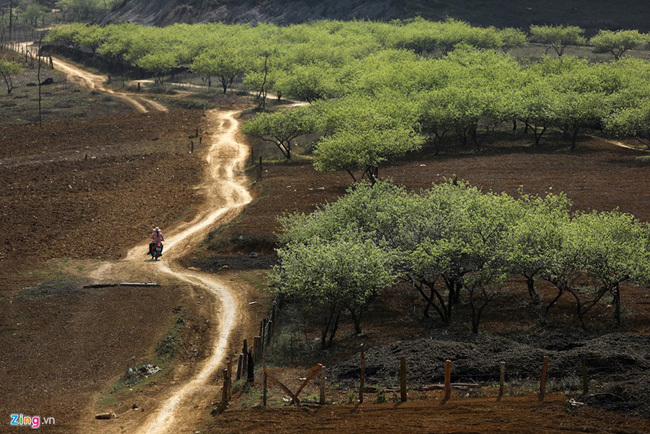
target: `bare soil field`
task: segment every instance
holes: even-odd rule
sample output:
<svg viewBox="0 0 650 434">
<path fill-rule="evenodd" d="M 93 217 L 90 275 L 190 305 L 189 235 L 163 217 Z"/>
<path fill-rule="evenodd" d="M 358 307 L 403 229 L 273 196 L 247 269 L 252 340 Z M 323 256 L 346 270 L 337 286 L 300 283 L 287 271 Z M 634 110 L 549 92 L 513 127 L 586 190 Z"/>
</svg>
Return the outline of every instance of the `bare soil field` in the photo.
<svg viewBox="0 0 650 434">
<path fill-rule="evenodd" d="M 452 399 L 441 406 L 442 395 L 438 394 L 416 402 L 351 405 L 329 405 L 324 407 L 282 408 L 267 409 L 255 408 L 244 411 L 227 411 L 218 417 L 208 431 L 214 433 L 236 433 L 243 432 L 261 433 L 275 430 L 285 433 L 324 432 L 369 433 L 384 432 L 425 433 L 488 433 L 492 432 L 537 433 L 594 432 L 605 433 L 646 433 L 650 426 L 646 420 L 632 419 L 620 414 L 598 411 L 588 408 L 569 409 L 563 396 L 550 396 L 547 403 L 539 404 L 535 395 L 507 398 L 498 403 L 492 398 L 472 398 Z"/>
<path fill-rule="evenodd" d="M 45 120 L 42 127 L 32 124 L 0 126 L 0 223 L 0 346 L 0 408 L 4 415 L 15 412 L 56 417 L 57 425 L 46 429 L 60 432 L 127 431 L 145 418 L 169 388 L 184 384 L 207 357 L 216 326 L 207 320 L 215 306 L 202 292 L 182 283 L 165 280 L 156 288 L 82 288 L 99 260 L 123 258 L 127 248 L 146 240 L 152 226 L 166 227 L 191 220 L 204 197 L 196 188 L 205 169 L 200 146 L 190 155 L 189 138 L 198 126 L 204 132 L 203 112 L 177 110 L 167 113 L 135 114 L 122 103 L 103 112 L 101 96 L 84 115 Z M 594 346 L 594 360 L 615 361 L 619 369 L 631 369 L 621 382 L 627 389 L 602 393 L 636 393 L 640 403 L 645 395 L 626 385 L 647 374 L 647 362 L 628 355 L 638 346 L 646 349 L 650 312 L 647 289 L 624 288 L 624 326 L 604 341 L 627 343 L 619 353 L 599 341 L 588 342 L 612 329 L 607 307 L 593 312 L 593 324 L 606 324 L 586 337 L 578 332 L 568 300 L 561 303 L 545 325 L 536 313 L 508 300 L 523 288 L 515 281 L 505 290 L 500 306 L 486 312 L 480 343 L 471 341 L 466 324 L 458 322 L 445 332 L 435 321 L 422 322 L 416 293 L 389 290 L 364 320 L 364 335 L 354 337 L 350 327 L 342 327 L 333 352 L 324 354 L 309 348 L 289 349 L 300 341 L 312 339 L 318 331 L 311 325 L 296 333 L 297 338 L 271 350 L 269 365 L 292 385 L 316 362 L 332 367 L 329 375 L 330 401 L 346 404 L 352 386 L 346 385 L 345 368 L 355 364 L 360 343 L 367 344 L 370 360 L 379 360 L 373 383 L 389 385 L 395 355 L 431 346 L 426 360 L 464 355 L 473 358 L 490 351 L 489 342 L 507 337 L 512 354 L 530 346 L 530 363 L 520 368 L 531 374 L 538 356 L 549 351 L 561 351 L 552 344 Z M 411 391 L 412 403 L 379 403 L 373 394 L 364 405 L 333 405 L 320 408 L 284 408 L 281 392 L 275 392 L 273 409 L 259 409 L 259 377 L 249 393 L 239 393 L 228 411 L 209 420 L 194 420 L 188 431 L 230 432 L 279 430 L 285 432 L 332 430 L 343 432 L 400 431 L 411 432 L 536 432 L 543 431 L 648 432 L 647 419 L 587 406 L 569 407 L 567 395 L 551 395 L 546 403 L 538 404 L 535 396 L 518 387 L 496 405 L 492 389 L 484 389 L 479 396 L 458 393 L 442 408 L 438 392 Z M 566 192 L 579 210 L 619 208 L 649 222 L 650 180 L 645 153 L 615 147 L 597 139 L 583 139 L 575 152 L 567 152 L 559 137 L 551 137 L 538 150 L 524 146 L 526 140 L 495 142 L 479 156 L 450 145 L 440 157 L 425 152 L 380 170 L 380 175 L 417 190 L 454 175 L 483 188 L 516 194 L 521 187 L 526 193 Z M 322 202 L 337 200 L 352 183 L 347 173 L 317 174 L 308 159 L 288 164 L 266 164 L 253 190 L 255 199 L 235 221 L 214 232 L 187 265 L 219 272 L 219 278 L 231 280 L 249 306 L 250 319 L 264 315 L 269 293 L 250 291 L 250 286 L 263 287 L 265 270 L 273 263 L 277 215 L 294 210 L 309 212 Z M 129 388 L 124 381 L 125 372 L 147 363 L 159 364 L 164 369 Z M 120 418 L 109 421 L 77 422 L 89 409 L 117 412 Z M 257 324 L 246 324 L 236 335 L 228 354 L 234 357 L 241 338 L 252 336 Z M 481 374 L 460 363 L 454 371 L 458 378 L 473 378 Z M 207 417 L 218 398 L 214 401 L 197 403 L 195 409 Z M 419 384 L 438 380 L 438 372 L 423 372 Z M 176 350 L 174 366 L 168 370 L 168 348 Z M 570 354 L 552 353 L 553 359 L 570 360 Z M 512 381 L 526 377 L 517 375 L 513 361 Z M 552 390 L 563 392 L 561 378 Z M 645 411 L 637 405 L 631 414 Z M 541 288 L 547 298 L 550 288 Z"/>
<path fill-rule="evenodd" d="M 62 432 L 74 431 L 81 414 L 91 404 L 114 411 L 132 405 L 121 402 L 110 392 L 127 369 L 151 362 L 162 364 L 166 362 L 156 349 L 168 336 L 185 343 L 175 356 L 179 366 L 172 377 L 168 368 L 157 381 L 178 382 L 190 375 L 196 362 L 204 358 L 210 327 L 206 311 L 210 306 L 201 293 L 173 281 L 156 288 L 82 288 L 99 259 L 116 259 L 124 254 L 126 248 L 146 239 L 153 226 L 167 227 L 170 223 L 193 217 L 192 207 L 204 200 L 194 187 L 201 178 L 204 167 L 199 148 L 195 154 L 189 154 L 189 136 L 203 121 L 203 111 L 136 114 L 121 102 L 116 115 L 100 101 L 80 117 L 68 112 L 68 118 L 37 124 L 0 125 L 0 220 L 2 224 L 0 240 L 0 340 L 3 350 L 0 355 L 0 408 L 5 416 L 14 412 L 54 417 L 58 425 L 47 428 Z M 20 112 L 13 112 L 13 120 L 19 122 Z"/>
<path fill-rule="evenodd" d="M 172 113 L 123 114 L 98 118 L 47 123 L 40 127 L 35 124 L 0 126 L 0 179 L 4 187 L 0 197 L 0 218 L 8 229 L 0 234 L 0 261 L 27 263 L 35 259 L 42 260 L 58 257 L 81 258 L 117 258 L 128 244 L 146 238 L 154 225 L 165 229 L 173 219 L 192 217 L 190 206 L 202 200 L 193 188 L 201 177 L 202 164 L 200 153 L 189 154 L 189 136 L 202 121 L 202 113 L 197 111 L 176 111 Z"/>
<path fill-rule="evenodd" d="M 118 98 L 92 89 L 81 88 L 69 81 L 64 73 L 56 70 L 50 69 L 48 65 L 43 65 L 41 72 L 41 82 L 51 79 L 52 83 L 41 87 L 42 99 L 42 119 L 43 123 L 56 122 L 62 119 L 72 120 L 77 119 L 92 118 L 129 112 L 129 106 Z M 26 67 L 21 74 L 13 77 L 14 90 L 7 96 L 3 81 L 0 90 L 0 125 L 13 124 L 25 124 L 38 122 L 38 72 L 36 66 Z M 3 52 L 3 56 L 20 63 L 24 62 L 24 57 L 16 54 Z"/>
</svg>

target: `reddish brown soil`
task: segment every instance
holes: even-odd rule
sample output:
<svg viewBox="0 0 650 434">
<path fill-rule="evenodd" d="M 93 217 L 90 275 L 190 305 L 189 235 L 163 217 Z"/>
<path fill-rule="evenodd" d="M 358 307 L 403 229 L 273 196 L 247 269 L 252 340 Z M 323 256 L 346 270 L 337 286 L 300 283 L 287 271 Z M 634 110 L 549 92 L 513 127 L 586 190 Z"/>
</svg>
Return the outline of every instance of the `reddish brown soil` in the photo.
<svg viewBox="0 0 650 434">
<path fill-rule="evenodd" d="M 118 258 L 125 247 L 147 238 L 153 225 L 163 229 L 174 219 L 191 217 L 190 206 L 200 200 L 193 188 L 200 180 L 202 163 L 199 153 L 189 154 L 189 136 L 201 122 L 203 113 L 196 111 L 177 111 L 170 113 L 133 114 L 45 124 L 40 128 L 36 125 L 0 126 L 0 182 L 5 186 L 0 198 L 0 218 L 7 229 L 0 234 L 0 261 L 27 264 L 37 258 L 41 260 L 56 257 L 85 258 Z"/>
<path fill-rule="evenodd" d="M 0 292 L 0 343 L 5 350 L 0 355 L 0 407 L 5 415 L 13 411 L 56 417 L 59 432 L 70 432 L 81 411 L 99 392 L 108 390 L 128 367 L 150 360 L 154 347 L 180 316 L 171 309 L 182 304 L 186 322 L 181 335 L 188 346 L 180 361 L 187 366 L 176 379 L 165 377 L 154 380 L 155 386 L 134 395 L 145 410 L 155 403 L 159 386 L 183 380 L 199 358 L 209 329 L 204 320 L 206 307 L 198 295 L 181 286 L 168 285 L 154 289 L 81 289 L 83 281 L 71 276 L 83 274 L 83 262 L 60 259 L 45 263 L 48 258 L 115 259 L 135 242 L 146 238 L 151 227 L 191 217 L 191 207 L 201 200 L 192 188 L 201 177 L 200 155 L 188 153 L 189 136 L 201 122 L 201 112 L 176 111 L 168 114 L 129 115 L 47 124 L 41 129 L 32 125 L 0 127 L 0 178 L 5 189 L 0 196 L 0 265 L 2 269 Z M 381 170 L 381 175 L 417 189 L 454 174 L 479 186 L 515 193 L 521 184 L 526 192 L 565 191 L 580 209 L 613 209 L 616 205 L 646 221 L 650 220 L 650 182 L 646 164 L 634 159 L 639 154 L 589 139 L 572 153 L 542 147 L 540 151 L 496 144 L 479 156 L 453 150 L 436 159 L 425 154 Z M 491 399 L 474 398 L 448 402 L 443 413 L 432 395 L 425 401 L 399 405 L 329 406 L 320 410 L 300 409 L 238 409 L 247 397 L 213 421 L 210 431 L 238 432 L 273 428 L 291 432 L 317 428 L 359 432 L 383 430 L 467 432 L 504 430 L 521 432 L 564 430 L 647 432 L 648 422 L 592 409 L 570 410 L 560 396 L 541 406 L 532 398 L 510 397 L 497 407 Z M 266 258 L 274 243 L 275 216 L 287 210 L 311 211 L 319 203 L 336 200 L 352 182 L 347 174 L 317 174 L 308 163 L 267 165 L 256 191 L 259 197 L 234 224 L 212 236 L 212 246 L 239 252 L 261 251 Z M 392 339 L 418 338 L 433 326 L 420 324 L 416 310 L 417 299 L 395 293 L 365 321 L 366 340 L 384 344 Z M 355 353 L 360 340 L 348 338 L 351 332 L 344 327 L 339 333 L 342 351 L 331 354 L 326 363 L 343 361 Z M 485 314 L 486 331 L 509 329 L 506 319 L 512 312 L 496 310 Z M 647 325 L 647 311 L 636 309 L 628 317 L 630 330 L 640 330 Z M 567 315 L 566 324 L 573 326 L 568 302 L 558 308 L 557 317 Z M 390 315 L 409 305 L 413 315 L 409 319 Z M 626 292 L 623 302 L 630 306 L 642 293 Z M 113 409 L 124 412 L 130 403 L 120 402 Z M 45 279 L 50 283 L 24 290 Z M 528 321 L 535 321 L 535 316 L 525 312 Z"/>
<path fill-rule="evenodd" d="M 35 125 L 0 126 L 0 181 L 4 187 L 0 197 L 0 346 L 0 407 L 4 418 L 11 412 L 55 417 L 57 432 L 70 432 L 101 391 L 109 391 L 126 369 L 155 359 L 154 348 L 171 328 L 182 324 L 177 334 L 184 342 L 176 359 L 184 369 L 174 371 L 175 381 L 181 381 L 190 374 L 196 361 L 204 357 L 205 342 L 210 339 L 208 305 L 191 288 L 165 282 L 158 288 L 127 288 L 82 289 L 96 258 L 120 258 L 126 249 L 148 237 L 151 227 L 158 225 L 164 228 L 172 222 L 191 217 L 191 207 L 202 201 L 193 188 L 202 177 L 203 163 L 199 152 L 189 155 L 189 136 L 202 121 L 202 111 L 180 111 L 138 115 L 130 112 L 117 116 L 46 123 L 40 128 Z M 134 400 L 146 409 L 158 387 L 134 394 Z M 119 412 L 133 404 L 117 400 L 107 410 Z M 170 371 L 166 369 L 155 381 L 171 384 Z M 185 322 L 176 323 L 180 315 Z M 180 305 L 180 313 L 172 310 Z"/>
<path fill-rule="evenodd" d="M 619 148 L 598 139 L 585 138 L 574 152 L 569 152 L 565 145 L 541 146 L 537 149 L 527 147 L 525 138 L 518 143 L 500 142 L 492 144 L 479 155 L 456 147 L 449 147 L 438 157 L 425 150 L 419 155 L 380 169 L 380 179 L 389 179 L 415 190 L 429 187 L 434 183 L 456 176 L 485 190 L 503 191 L 516 196 L 520 189 L 529 194 L 540 194 L 565 192 L 578 210 L 611 210 L 618 207 L 621 211 L 632 213 L 641 221 L 650 221 L 650 181 L 648 160 L 636 159 L 648 153 Z M 284 164 L 264 165 L 258 199 L 248 207 L 237 223 L 215 235 L 215 247 L 230 246 L 244 251 L 258 245 L 271 246 L 280 227 L 274 218 L 287 212 L 311 212 L 319 204 L 334 201 L 352 185 L 352 178 L 344 172 L 330 173 L 316 173 L 309 160 Z M 557 143 L 560 137 L 548 137 L 546 143 Z"/>
<path fill-rule="evenodd" d="M 329 405 L 324 407 L 267 409 L 261 408 L 226 411 L 211 424 L 209 431 L 213 433 L 233 433 L 246 432 L 261 433 L 276 430 L 286 433 L 320 432 L 373 433 L 381 432 L 432 433 L 486 433 L 501 432 L 524 433 L 595 432 L 618 433 L 640 433 L 650 431 L 650 421 L 587 408 L 572 409 L 568 407 L 563 396 L 549 396 L 547 402 L 539 404 L 535 394 L 519 397 L 507 397 L 498 403 L 493 398 L 472 398 L 452 399 L 441 406 L 441 394 L 418 395 L 418 402 L 351 405 Z"/>
<path fill-rule="evenodd" d="M 3 313 L 0 334 L 3 350 L 0 354 L 0 409 L 6 418 L 10 412 L 56 418 L 56 432 L 74 432 L 80 418 L 87 417 L 88 405 L 94 401 L 100 391 L 108 392 L 128 368 L 155 361 L 153 354 L 157 343 L 164 338 L 181 314 L 185 321 L 179 336 L 184 342 L 183 348 L 178 349 L 177 359 L 190 366 L 205 356 L 200 350 L 210 336 L 210 327 L 205 322 L 206 316 L 199 299 L 190 288 L 168 285 L 157 288 L 126 288 L 82 289 L 73 281 L 49 290 L 42 288 L 22 291 L 21 295 L 0 301 L 0 307 Z M 132 396 L 133 402 L 121 402 L 117 396 L 113 404 L 101 410 L 121 413 L 134 403 L 147 410 L 149 402 L 147 396 L 153 392 L 145 390 Z M 163 371 L 154 382 L 169 381 L 169 371 Z M 180 313 L 175 313 L 173 307 L 182 306 Z M 176 374 L 178 380 L 184 379 L 185 375 Z"/>
</svg>

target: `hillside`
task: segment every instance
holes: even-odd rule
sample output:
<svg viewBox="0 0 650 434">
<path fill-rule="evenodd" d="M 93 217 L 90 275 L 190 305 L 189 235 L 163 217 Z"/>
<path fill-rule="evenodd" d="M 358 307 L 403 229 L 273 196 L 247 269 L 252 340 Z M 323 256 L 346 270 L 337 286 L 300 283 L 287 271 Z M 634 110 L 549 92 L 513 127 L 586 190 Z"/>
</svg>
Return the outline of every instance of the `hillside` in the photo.
<svg viewBox="0 0 650 434">
<path fill-rule="evenodd" d="M 104 17 L 103 24 L 127 21 L 140 24 L 164 26 L 179 22 L 186 23 L 212 22 L 241 23 L 270 22 L 283 25 L 321 19 L 351 20 L 364 19 L 385 21 L 421 16 L 435 21 L 450 17 L 467 21 L 473 25 L 526 28 L 532 24 L 566 24 L 577 25 L 586 29 L 588 34 L 593 34 L 598 29 L 618 29 L 625 28 L 649 31 L 650 2 L 643 0 L 622 0 L 614 2 L 606 0 L 421 0 L 396 1 L 392 0 L 273 0 L 125 0 L 121 7 Z"/>
</svg>

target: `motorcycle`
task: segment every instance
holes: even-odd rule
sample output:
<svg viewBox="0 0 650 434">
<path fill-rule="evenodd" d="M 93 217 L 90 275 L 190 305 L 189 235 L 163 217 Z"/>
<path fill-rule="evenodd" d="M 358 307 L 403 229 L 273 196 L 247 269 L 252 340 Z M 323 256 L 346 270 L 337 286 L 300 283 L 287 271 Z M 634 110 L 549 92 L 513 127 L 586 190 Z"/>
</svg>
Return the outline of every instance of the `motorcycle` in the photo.
<svg viewBox="0 0 650 434">
<path fill-rule="evenodd" d="M 161 258 L 162 254 L 163 247 L 162 243 L 150 243 L 153 245 L 150 247 L 150 251 L 149 253 L 154 261 L 157 261 L 160 256 Z"/>
</svg>

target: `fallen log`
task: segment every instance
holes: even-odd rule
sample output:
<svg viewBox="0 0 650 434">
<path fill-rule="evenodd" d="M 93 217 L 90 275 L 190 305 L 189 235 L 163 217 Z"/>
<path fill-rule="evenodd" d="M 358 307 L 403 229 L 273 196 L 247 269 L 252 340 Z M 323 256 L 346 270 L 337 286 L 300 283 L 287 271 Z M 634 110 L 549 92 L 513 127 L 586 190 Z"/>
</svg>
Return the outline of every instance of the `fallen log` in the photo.
<svg viewBox="0 0 650 434">
<path fill-rule="evenodd" d="M 89 285 L 84 285 L 83 288 L 99 288 L 112 287 L 116 287 L 120 285 L 118 284 L 93 284 Z"/>
<path fill-rule="evenodd" d="M 473 388 L 479 388 L 483 385 L 475 383 L 451 383 L 451 387 L 453 388 L 465 390 Z M 439 390 L 444 390 L 445 386 L 444 384 L 431 384 L 429 385 L 425 385 L 415 388 L 414 390 L 426 391 Z M 376 387 L 372 386 L 364 386 L 363 391 L 369 393 L 377 393 L 380 388 Z M 400 392 L 400 387 L 384 387 L 386 388 L 381 388 L 385 392 Z"/>
<path fill-rule="evenodd" d="M 120 282 L 120 286 L 131 286 L 150 287 L 158 287 L 162 285 L 160 283 L 146 282 L 122 282 L 121 284 Z"/>
</svg>

